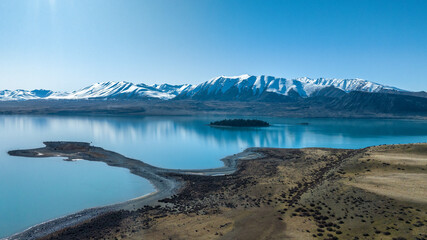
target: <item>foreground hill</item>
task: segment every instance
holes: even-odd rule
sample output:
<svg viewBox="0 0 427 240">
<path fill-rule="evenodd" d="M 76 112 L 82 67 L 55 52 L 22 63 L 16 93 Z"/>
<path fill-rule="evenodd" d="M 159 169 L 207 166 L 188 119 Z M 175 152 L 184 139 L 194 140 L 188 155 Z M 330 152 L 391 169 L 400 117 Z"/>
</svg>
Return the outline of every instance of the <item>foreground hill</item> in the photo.
<svg viewBox="0 0 427 240">
<path fill-rule="evenodd" d="M 296 149 L 279 149 L 263 148 L 249 149 L 250 154 L 235 156 L 237 172 L 218 176 L 219 174 L 205 175 L 183 170 L 164 172 L 161 176 L 166 179 L 172 178 L 184 183 L 180 191 L 155 203 L 150 204 L 144 207 L 130 204 L 134 208 L 131 212 L 127 208 L 108 212 L 91 219 L 52 233 L 40 239 L 289 239 L 427 239 L 427 164 L 427 144 L 408 144 L 406 145 L 386 145 L 360 149 L 330 149 L 318 148 Z M 74 154 L 71 150 L 46 149 L 25 150 L 19 151 L 26 156 L 42 157 L 38 153 L 69 157 L 74 155 L 88 154 L 90 161 L 106 161 L 109 165 L 122 167 L 124 157 L 110 157 L 118 154 L 98 148 L 91 147 L 97 154 L 86 153 L 79 148 Z M 141 161 L 124 159 L 132 164 L 133 174 L 141 174 L 134 165 L 144 165 Z M 38 227 L 37 235 L 45 229 Z"/>
</svg>

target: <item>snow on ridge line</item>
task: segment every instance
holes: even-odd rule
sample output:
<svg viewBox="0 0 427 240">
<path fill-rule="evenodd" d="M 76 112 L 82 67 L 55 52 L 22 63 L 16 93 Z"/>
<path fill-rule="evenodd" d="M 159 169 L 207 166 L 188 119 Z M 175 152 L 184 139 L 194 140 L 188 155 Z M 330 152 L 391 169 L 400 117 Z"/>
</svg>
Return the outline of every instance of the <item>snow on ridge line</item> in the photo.
<svg viewBox="0 0 427 240">
<path fill-rule="evenodd" d="M 321 78 L 313 79 L 306 77 L 293 79 L 279 78 L 264 75 L 258 76 L 246 75 L 234 76 L 230 77 L 224 76 L 217 77 L 195 86 L 187 91 L 183 91 L 183 95 L 189 97 L 199 96 L 205 94 L 209 95 L 220 94 L 220 93 L 224 94 L 232 88 L 238 90 L 238 94 L 242 93 L 242 89 L 251 89 L 254 96 L 263 92 L 273 92 L 282 95 L 289 95 L 290 90 L 294 90 L 302 97 L 309 97 L 314 93 L 324 88 L 333 86 L 346 92 L 356 91 L 373 92 L 379 92 L 383 90 L 400 91 L 406 91 L 397 88 L 384 85 L 357 78 L 355 79 L 333 79 Z"/>
<path fill-rule="evenodd" d="M 0 101 L 42 99 L 98 99 L 119 98 L 123 99 L 146 98 L 154 98 L 166 100 L 171 99 L 179 95 L 190 98 L 199 94 L 224 94 L 232 89 L 237 89 L 239 93 L 243 91 L 249 91 L 255 96 L 259 95 L 265 91 L 272 92 L 283 95 L 288 95 L 292 89 L 302 97 L 308 97 L 317 91 L 327 87 L 333 86 L 346 92 L 354 91 L 377 92 L 382 90 L 401 91 L 406 91 L 397 88 L 380 84 L 357 78 L 353 79 L 333 79 L 321 78 L 313 79 L 306 77 L 292 79 L 280 78 L 264 75 L 256 76 L 244 74 L 237 76 L 220 76 L 196 85 L 186 84 L 179 85 L 165 84 L 157 84 L 147 85 L 143 83 L 136 84 L 124 81 L 116 82 L 100 82 L 72 92 L 56 92 L 41 89 L 32 91 L 20 90 L 6 90 L 0 91 Z"/>
<path fill-rule="evenodd" d="M 55 97 L 55 99 L 92 99 L 97 98 L 97 99 L 120 98 L 124 99 L 141 98 L 155 98 L 167 100 L 176 96 L 159 90 L 151 86 L 142 83 L 138 84 L 127 82 L 121 81 L 123 82 L 107 82 L 97 83 L 74 92 L 67 94 L 69 95 L 63 96 Z"/>
</svg>

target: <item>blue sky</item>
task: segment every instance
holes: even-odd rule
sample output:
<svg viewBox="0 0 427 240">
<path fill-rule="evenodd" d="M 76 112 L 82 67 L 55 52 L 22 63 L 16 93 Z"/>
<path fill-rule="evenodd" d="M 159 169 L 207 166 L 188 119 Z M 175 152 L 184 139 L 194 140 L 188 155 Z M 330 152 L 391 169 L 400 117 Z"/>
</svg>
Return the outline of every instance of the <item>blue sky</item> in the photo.
<svg viewBox="0 0 427 240">
<path fill-rule="evenodd" d="M 199 83 L 220 75 L 261 74 L 289 78 L 306 76 L 311 77 L 361 78 L 410 90 L 427 90 L 427 1 L 361 0 L 352 1 L 314 0 L 299 1 L 197 0 L 158 0 L 154 1 L 136 0 L 1 0 L 0 5 L 0 89 L 24 89 L 45 88 L 56 90 L 70 90 L 86 86 L 95 82 L 108 81 L 125 81 L 151 83 Z"/>
</svg>

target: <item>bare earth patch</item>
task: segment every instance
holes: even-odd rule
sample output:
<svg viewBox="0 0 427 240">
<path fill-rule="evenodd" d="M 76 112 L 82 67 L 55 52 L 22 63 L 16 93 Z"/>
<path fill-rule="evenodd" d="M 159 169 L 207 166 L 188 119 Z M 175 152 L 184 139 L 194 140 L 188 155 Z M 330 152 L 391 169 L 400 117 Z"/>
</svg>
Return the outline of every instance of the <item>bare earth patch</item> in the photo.
<svg viewBox="0 0 427 240">
<path fill-rule="evenodd" d="M 376 160 L 387 163 L 399 165 L 403 165 L 422 166 L 426 166 L 427 168 L 427 156 L 425 155 L 413 154 L 404 154 L 388 153 L 390 154 L 383 153 L 379 153 L 377 154 L 373 154 L 369 156 Z"/>
<path fill-rule="evenodd" d="M 391 198 L 422 203 L 427 203 L 427 174 L 415 173 L 401 173 L 379 174 L 373 173 L 373 175 L 366 175 L 362 177 L 357 178 L 351 185 L 368 191 L 374 193 L 386 196 Z"/>
</svg>

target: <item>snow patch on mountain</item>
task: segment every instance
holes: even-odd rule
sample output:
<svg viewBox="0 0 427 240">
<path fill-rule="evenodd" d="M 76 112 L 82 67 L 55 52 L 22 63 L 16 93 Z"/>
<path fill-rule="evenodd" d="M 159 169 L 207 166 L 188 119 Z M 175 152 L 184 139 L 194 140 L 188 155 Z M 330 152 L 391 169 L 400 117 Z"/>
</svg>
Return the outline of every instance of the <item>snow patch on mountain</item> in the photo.
<svg viewBox="0 0 427 240">
<path fill-rule="evenodd" d="M 153 87 L 158 90 L 175 96 L 180 94 L 181 92 L 185 90 L 189 87 L 191 87 L 191 85 L 189 84 L 178 85 L 164 84 L 154 84 L 150 86 Z"/>
</svg>

